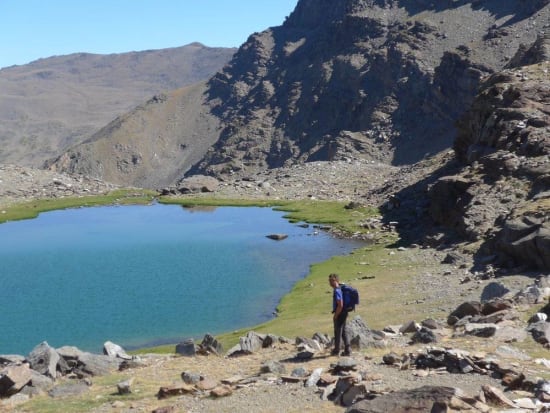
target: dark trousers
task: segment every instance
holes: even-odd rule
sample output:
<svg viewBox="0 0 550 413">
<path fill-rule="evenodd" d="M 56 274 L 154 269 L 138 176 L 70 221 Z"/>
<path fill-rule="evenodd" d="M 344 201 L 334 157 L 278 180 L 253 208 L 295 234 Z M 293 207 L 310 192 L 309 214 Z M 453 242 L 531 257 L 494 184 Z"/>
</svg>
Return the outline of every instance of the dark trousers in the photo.
<svg viewBox="0 0 550 413">
<path fill-rule="evenodd" d="M 340 349 L 341 339 L 343 339 L 344 345 L 344 350 L 349 353 L 350 349 L 350 344 L 349 339 L 347 335 L 345 325 L 346 327 L 346 322 L 348 314 L 348 311 L 342 311 L 337 318 L 333 320 L 334 324 L 334 333 L 335 341 L 334 350 L 339 351 Z"/>
</svg>

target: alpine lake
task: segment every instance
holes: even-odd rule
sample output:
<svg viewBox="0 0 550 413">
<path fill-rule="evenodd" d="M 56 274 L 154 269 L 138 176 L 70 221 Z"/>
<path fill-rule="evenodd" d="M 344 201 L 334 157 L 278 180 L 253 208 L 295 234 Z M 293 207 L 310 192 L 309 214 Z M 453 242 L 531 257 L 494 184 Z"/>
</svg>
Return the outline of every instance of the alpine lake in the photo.
<svg viewBox="0 0 550 413">
<path fill-rule="evenodd" d="M 290 222 L 284 218 L 285 213 L 268 207 L 187 207 L 154 203 L 150 205 L 100 206 L 57 210 L 41 213 L 37 218 L 0 224 L 0 298 L 3 310 L 0 316 L 0 354 L 26 354 L 44 340 L 54 347 L 69 345 L 88 351 L 100 352 L 105 341 L 110 340 L 128 349 L 133 349 L 177 342 L 190 337 L 200 340 L 207 333 L 214 334 L 255 325 L 273 318 L 280 299 L 289 292 L 294 284 L 307 275 L 311 264 L 348 253 L 365 244 L 357 241 L 334 238 L 314 225 Z M 285 234 L 286 238 L 279 240 L 268 239 L 269 234 Z"/>
</svg>

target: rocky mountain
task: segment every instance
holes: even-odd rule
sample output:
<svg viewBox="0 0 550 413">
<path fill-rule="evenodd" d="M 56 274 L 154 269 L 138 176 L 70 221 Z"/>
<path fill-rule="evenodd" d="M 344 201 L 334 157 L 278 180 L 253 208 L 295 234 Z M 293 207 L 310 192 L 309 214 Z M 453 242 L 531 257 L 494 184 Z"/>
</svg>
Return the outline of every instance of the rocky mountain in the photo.
<svg viewBox="0 0 550 413">
<path fill-rule="evenodd" d="M 156 98 L 107 126 L 82 145 L 74 147 L 51 165 L 56 170 L 83 173 L 119 184 L 155 187 L 173 185 L 184 175 L 207 175 L 232 184 L 234 193 L 247 193 L 251 182 L 259 182 L 252 190 L 265 196 L 285 197 L 290 188 L 314 186 L 331 191 L 326 182 L 339 180 L 320 172 L 318 177 L 286 178 L 300 172 L 297 166 L 319 161 L 332 161 L 330 168 L 344 170 L 353 186 L 354 199 L 386 208 L 386 220 L 397 222 L 402 239 L 434 246 L 467 243 L 462 249 L 476 256 L 476 265 L 550 269 L 549 140 L 549 47 L 550 1 L 450 1 L 435 3 L 424 1 L 302 0 L 283 25 L 250 36 L 226 67 L 206 82 Z M 333 191 L 350 194 L 350 185 Z M 340 162 L 350 162 L 354 164 L 342 169 Z"/>
<path fill-rule="evenodd" d="M 107 55 L 99 55 L 82 53 L 41 59 L 25 65 L 8 67 L 0 70 L 0 162 L 31 166 L 41 166 L 45 160 L 56 156 L 68 147 L 81 142 L 117 116 L 127 112 L 155 94 L 187 85 L 206 79 L 222 68 L 229 60 L 236 49 L 228 48 L 210 48 L 198 43 L 193 43 L 182 47 L 167 49 Z"/>
<path fill-rule="evenodd" d="M 456 134 L 455 122 L 470 106 L 483 78 L 504 68 L 522 45 L 532 45 L 539 33 L 548 28 L 550 16 L 548 1 L 450 1 L 432 2 L 421 0 L 301 0 L 294 11 L 282 25 L 250 36 L 226 67 L 203 85 L 204 100 L 188 100 L 180 111 L 177 97 L 167 96 L 175 128 L 147 125 L 149 114 L 158 110 L 155 101 L 147 104 L 127 118 L 116 121 L 82 145 L 72 148 L 51 166 L 59 170 L 85 173 L 118 183 L 160 187 L 173 183 L 185 174 L 205 174 L 219 176 L 246 176 L 270 168 L 317 160 L 334 160 L 357 157 L 397 165 L 413 164 L 427 156 L 452 147 Z M 161 136 L 171 143 L 161 165 L 154 159 L 159 154 L 148 149 L 152 136 Z M 183 125 L 183 120 L 192 111 L 209 118 L 206 129 L 200 121 Z M 195 143 L 202 149 L 191 156 L 182 156 L 182 148 L 189 150 Z M 140 123 L 146 125 L 141 133 L 131 126 Z M 188 96 L 189 91 L 179 91 L 177 96 Z"/>
</svg>

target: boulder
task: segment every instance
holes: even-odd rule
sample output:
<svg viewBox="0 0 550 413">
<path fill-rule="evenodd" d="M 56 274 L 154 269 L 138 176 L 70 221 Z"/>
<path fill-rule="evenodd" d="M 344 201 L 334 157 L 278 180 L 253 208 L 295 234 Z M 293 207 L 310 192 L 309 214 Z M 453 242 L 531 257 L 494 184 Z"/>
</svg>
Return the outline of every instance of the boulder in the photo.
<svg viewBox="0 0 550 413">
<path fill-rule="evenodd" d="M 309 350 L 314 351 L 321 351 L 323 347 L 322 346 L 319 341 L 313 338 L 311 339 L 303 337 L 296 337 L 295 343 L 299 348 L 302 344 L 307 346 Z M 330 345 L 330 340 L 329 343 Z"/>
<path fill-rule="evenodd" d="M 268 348 L 273 346 L 277 343 L 279 342 L 279 337 L 275 335 L 271 334 L 267 334 L 264 339 L 262 343 L 262 347 L 264 348 Z"/>
<path fill-rule="evenodd" d="M 386 347 L 385 335 L 382 333 L 374 330 L 370 330 L 366 324 L 358 314 L 351 321 L 346 322 L 346 332 L 352 348 L 361 349 L 374 347 L 375 348 L 382 348 Z"/>
<path fill-rule="evenodd" d="M 487 412 L 490 410 L 488 406 L 467 395 L 461 390 L 457 388 L 438 386 L 426 386 L 408 390 L 402 390 L 379 396 L 371 400 L 362 400 L 354 404 L 346 410 L 346 413 L 385 413 L 389 412 L 396 413 L 421 412 L 439 412 L 454 411 Z"/>
<path fill-rule="evenodd" d="M 134 380 L 133 378 L 129 378 L 129 379 L 117 383 L 117 390 L 119 395 L 123 395 L 130 394 L 132 393 L 131 388 L 132 385 Z"/>
<path fill-rule="evenodd" d="M 331 344 L 331 339 L 327 334 L 316 332 L 312 337 L 312 339 L 321 344 L 322 346 L 327 347 Z"/>
<path fill-rule="evenodd" d="M 124 349 L 120 346 L 110 341 L 108 341 L 104 343 L 103 350 L 103 354 L 112 357 L 117 357 L 126 360 L 130 360 L 132 357 L 128 355 Z"/>
<path fill-rule="evenodd" d="M 501 298 L 511 291 L 500 282 L 491 282 L 484 287 L 481 296 L 481 302 L 483 303 L 492 300 L 496 298 Z"/>
<path fill-rule="evenodd" d="M 176 345 L 175 352 L 180 355 L 191 357 L 196 355 L 196 347 L 193 339 L 191 338 L 190 338 Z"/>
<path fill-rule="evenodd" d="M 301 360 L 307 360 L 312 359 L 316 352 L 316 350 L 312 348 L 307 344 L 303 343 L 297 346 L 297 348 L 298 352 L 296 356 L 296 359 Z"/>
<path fill-rule="evenodd" d="M 434 332 L 430 329 L 423 327 L 421 327 L 413 336 L 411 339 L 412 344 L 413 343 L 421 343 L 425 344 L 438 342 L 437 341 L 437 337 Z"/>
<path fill-rule="evenodd" d="M 0 355 L 0 366 L 4 365 L 15 364 L 19 364 L 24 362 L 25 361 L 25 357 L 20 355 Z"/>
<path fill-rule="evenodd" d="M 58 353 L 44 341 L 40 344 L 35 347 L 27 357 L 27 361 L 29 362 L 31 369 L 48 376 L 55 380 L 56 376 L 56 370 L 57 364 L 60 359 L 60 357 Z"/>
<path fill-rule="evenodd" d="M 240 338 L 239 344 L 236 345 L 229 350 L 226 355 L 229 357 L 233 357 L 251 354 L 258 351 L 263 348 L 263 342 L 266 336 L 257 333 L 252 331 L 249 331 L 246 336 Z"/>
<path fill-rule="evenodd" d="M 217 398 L 230 396 L 233 392 L 232 388 L 230 386 L 226 385 L 219 385 L 210 391 L 210 396 Z"/>
<path fill-rule="evenodd" d="M 440 326 L 438 322 L 436 320 L 429 318 L 430 319 L 426 319 L 421 322 L 421 326 L 433 330 L 440 328 Z"/>
<path fill-rule="evenodd" d="M 270 239 L 279 241 L 288 238 L 288 235 L 286 234 L 270 234 L 265 236 Z"/>
<path fill-rule="evenodd" d="M 496 247 L 499 252 L 511 257 L 518 263 L 525 263 L 534 268 L 545 270 L 550 269 L 550 221 L 535 217 L 523 216 L 514 220 L 506 222 L 497 240 Z"/>
<path fill-rule="evenodd" d="M 399 332 L 403 334 L 408 333 L 413 333 L 417 332 L 420 328 L 420 326 L 413 320 L 412 320 L 403 324 L 399 330 Z"/>
<path fill-rule="evenodd" d="M 17 393 L 32 380 L 32 374 L 28 364 L 22 364 L 20 365 L 12 365 L 0 370 L 0 397 L 6 397 Z"/>
<path fill-rule="evenodd" d="M 240 344 L 241 350 L 247 353 L 253 353 L 258 351 L 262 348 L 264 336 L 252 331 L 248 332 L 246 336 L 240 338 Z"/>
<path fill-rule="evenodd" d="M 260 368 L 260 372 L 263 373 L 272 373 L 280 375 L 280 374 L 284 374 L 286 373 L 286 369 L 284 365 L 280 362 L 271 360 L 272 361 L 267 361 L 262 364 Z"/>
<path fill-rule="evenodd" d="M 530 324 L 528 328 L 532 335 L 534 340 L 539 343 L 547 346 L 550 342 L 550 323 L 545 321 L 541 321 L 536 323 Z"/>
<path fill-rule="evenodd" d="M 109 374 L 116 370 L 118 370 L 122 360 L 114 357 L 84 352 L 83 354 L 79 356 L 78 365 L 75 371 L 83 375 L 100 376 Z"/>
<path fill-rule="evenodd" d="M 305 383 L 305 387 L 311 387 L 316 386 L 320 379 L 323 372 L 323 368 L 316 368 L 312 373 L 306 381 Z"/>
<path fill-rule="evenodd" d="M 31 382 L 24 390 L 32 386 L 32 391 L 36 394 L 48 391 L 52 389 L 55 383 L 53 379 L 47 376 L 41 374 L 31 369 Z"/>
<path fill-rule="evenodd" d="M 195 385 L 196 384 L 204 378 L 198 373 L 188 372 L 183 372 L 181 376 L 184 383 L 191 385 Z"/>
<path fill-rule="evenodd" d="M 354 384 L 350 387 L 342 394 L 341 399 L 341 404 L 347 407 L 352 406 L 356 401 L 364 399 L 369 392 L 367 384 L 362 382 L 360 383 Z"/>
<path fill-rule="evenodd" d="M 502 391 L 492 386 L 488 385 L 483 385 L 482 388 L 485 399 L 492 404 L 501 407 L 514 408 L 517 406 L 507 397 L 506 397 Z"/>
<path fill-rule="evenodd" d="M 473 335 L 479 337 L 489 337 L 494 336 L 498 328 L 497 325 L 488 323 L 484 324 L 480 323 L 468 323 L 464 329 L 464 333 L 468 335 Z"/>
<path fill-rule="evenodd" d="M 481 314 L 481 303 L 474 301 L 469 301 L 461 304 L 449 315 L 448 322 L 449 325 L 453 325 L 459 320 L 467 316 L 473 316 Z"/>
<path fill-rule="evenodd" d="M 210 176 L 200 175 L 193 175 L 182 180 L 178 183 L 177 187 L 177 191 L 182 194 L 214 192 L 218 189 L 219 181 L 215 178 Z"/>
<path fill-rule="evenodd" d="M 539 312 L 535 314 L 529 319 L 529 324 L 534 323 L 547 321 L 548 316 L 547 315 L 546 313 Z"/>
<path fill-rule="evenodd" d="M 211 353 L 218 355 L 221 355 L 223 352 L 223 348 L 222 344 L 217 341 L 212 335 L 206 334 L 203 339 L 199 347 L 199 352 L 208 354 Z"/>
<path fill-rule="evenodd" d="M 183 384 L 178 386 L 162 387 L 159 390 L 157 394 L 158 399 L 164 399 L 177 396 L 188 394 L 193 394 L 197 392 L 197 388 L 193 385 Z"/>
<path fill-rule="evenodd" d="M 495 313 L 499 311 L 507 310 L 513 308 L 513 302 L 510 300 L 499 298 L 495 298 L 483 303 L 481 307 L 481 315 L 489 315 Z"/>
<path fill-rule="evenodd" d="M 384 355 L 382 359 L 385 364 L 388 365 L 394 365 L 400 363 L 402 358 L 401 356 L 394 352 L 390 352 L 390 353 Z"/>
</svg>

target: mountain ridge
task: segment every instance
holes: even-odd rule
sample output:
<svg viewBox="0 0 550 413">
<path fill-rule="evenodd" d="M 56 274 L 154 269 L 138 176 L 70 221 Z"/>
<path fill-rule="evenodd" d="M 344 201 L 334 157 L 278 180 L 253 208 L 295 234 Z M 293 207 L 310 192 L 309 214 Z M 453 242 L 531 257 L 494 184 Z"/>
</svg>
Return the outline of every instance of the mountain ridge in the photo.
<svg viewBox="0 0 550 413">
<path fill-rule="evenodd" d="M 331 2 L 313 2 L 302 0 L 282 25 L 252 34 L 223 69 L 208 80 L 204 109 L 219 119 L 220 129 L 214 143 L 199 162 L 183 164 L 165 163 L 166 176 L 203 174 L 221 177 L 252 175 L 266 169 L 319 160 L 343 159 L 349 156 L 398 165 L 412 164 L 431 154 L 450 149 L 456 135 L 454 123 L 471 103 L 483 78 L 505 67 L 521 44 L 532 44 L 548 19 L 548 1 L 527 4 L 519 0 L 504 4 L 494 1 L 448 1 L 437 5 L 419 0 L 413 2 L 360 0 Z M 128 183 L 125 171 L 106 171 L 98 166 L 110 155 L 94 148 L 92 143 L 87 152 L 97 165 L 87 172 L 98 178 L 106 177 Z M 146 136 L 135 135 L 134 152 L 140 152 L 139 142 L 146 140 Z M 135 165 L 141 171 L 133 176 L 161 173 Z M 94 136 L 96 141 L 113 139 L 107 134 Z M 168 180 L 164 177 L 158 186 L 164 186 Z M 196 135 L 203 136 L 203 131 L 195 130 Z M 143 185 L 139 179 L 132 184 Z M 55 161 L 49 164 L 56 169 Z"/>
<path fill-rule="evenodd" d="M 199 43 L 192 43 L 185 46 L 166 49 L 105 55 L 82 53 L 39 59 L 26 65 L 12 66 L 0 70 L 0 143 L 0 162 L 40 167 L 44 161 L 57 155 L 68 147 L 81 142 L 117 116 L 126 112 L 155 94 L 197 82 L 210 76 L 226 63 L 235 50 L 226 48 L 209 48 Z"/>
</svg>

